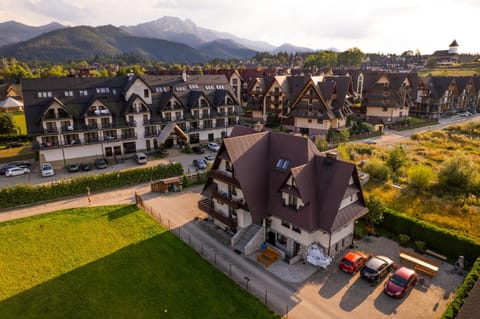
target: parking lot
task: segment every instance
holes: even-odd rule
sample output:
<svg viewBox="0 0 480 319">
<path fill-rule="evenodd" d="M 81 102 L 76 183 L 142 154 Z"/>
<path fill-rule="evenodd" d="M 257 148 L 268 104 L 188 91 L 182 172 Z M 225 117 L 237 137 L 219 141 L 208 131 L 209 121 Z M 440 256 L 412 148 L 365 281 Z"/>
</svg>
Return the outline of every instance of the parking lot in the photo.
<svg viewBox="0 0 480 319">
<path fill-rule="evenodd" d="M 394 299 L 386 295 L 382 290 L 386 279 L 377 284 L 373 284 L 356 274 L 355 276 L 345 273 L 338 268 L 342 254 L 325 270 L 319 270 L 304 283 L 299 285 L 299 297 L 311 299 L 317 299 L 317 302 L 326 303 L 337 310 L 338 318 L 346 318 L 351 316 L 357 318 L 439 318 L 445 309 L 448 302 L 453 296 L 456 289 L 463 281 L 464 277 L 456 273 L 452 265 L 442 262 L 439 270 L 435 277 L 431 278 L 420 273 L 419 274 L 425 281 L 416 285 L 403 299 Z M 392 259 L 400 266 L 413 267 L 406 262 L 401 261 L 399 257 L 400 246 L 395 242 L 382 237 L 366 237 L 358 242 L 359 250 L 378 255 L 386 255 Z"/>
<path fill-rule="evenodd" d="M 423 284 L 419 283 L 402 299 L 394 299 L 386 295 L 383 291 L 383 285 L 387 278 L 377 284 L 373 284 L 360 277 L 359 273 L 353 276 L 340 270 L 338 265 L 343 254 L 338 255 L 329 267 L 324 269 L 300 262 L 292 266 L 282 261 L 277 261 L 267 268 L 256 261 L 256 253 L 246 257 L 237 255 L 253 265 L 255 273 L 249 274 L 251 290 L 261 292 L 259 297 L 262 301 L 266 289 L 270 289 L 264 279 L 266 274 L 271 275 L 285 288 L 285 293 L 291 291 L 289 295 L 282 300 L 272 300 L 270 306 L 277 310 L 285 311 L 288 304 L 288 318 L 404 318 L 439 318 L 453 296 L 456 289 L 462 282 L 464 278 L 455 272 L 453 265 L 431 258 L 441 263 L 438 273 L 432 278 L 419 274 L 425 280 Z M 148 194 L 146 202 L 153 207 L 162 207 L 161 211 L 163 216 L 178 220 L 184 213 L 188 218 L 202 214 L 194 204 L 186 208 L 181 203 L 195 203 L 200 197 L 199 192 L 201 188 L 184 192 L 166 195 L 160 194 Z M 411 267 L 407 262 L 401 261 L 399 257 L 400 247 L 396 242 L 385 238 L 371 236 L 357 242 L 360 250 L 376 255 L 385 255 L 391 258 L 397 265 Z M 225 250 L 234 251 L 227 244 Z M 174 226 L 179 227 L 180 221 L 176 221 Z M 171 216 L 167 215 L 171 211 Z"/>
<path fill-rule="evenodd" d="M 17 184 L 30 184 L 34 185 L 53 182 L 57 180 L 68 179 L 83 175 L 88 175 L 125 170 L 148 166 L 153 166 L 161 164 L 166 164 L 170 162 L 180 162 L 184 168 L 185 173 L 192 173 L 198 171 L 193 165 L 193 159 L 202 159 L 208 155 L 216 156 L 216 153 L 204 147 L 204 154 L 186 154 L 179 151 L 178 149 L 173 148 L 168 150 L 169 154 L 168 156 L 162 159 L 155 159 L 149 154 L 147 163 L 142 165 L 137 164 L 133 158 L 127 159 L 122 163 L 116 163 L 113 161 L 108 161 L 108 167 L 105 169 L 97 169 L 93 164 L 91 170 L 86 172 L 82 171 L 69 173 L 67 168 L 57 169 L 55 171 L 55 175 L 50 177 L 42 177 L 40 173 L 40 168 L 38 162 L 32 163 L 30 174 L 22 175 L 11 177 L 0 176 L 0 187 L 13 186 Z"/>
</svg>

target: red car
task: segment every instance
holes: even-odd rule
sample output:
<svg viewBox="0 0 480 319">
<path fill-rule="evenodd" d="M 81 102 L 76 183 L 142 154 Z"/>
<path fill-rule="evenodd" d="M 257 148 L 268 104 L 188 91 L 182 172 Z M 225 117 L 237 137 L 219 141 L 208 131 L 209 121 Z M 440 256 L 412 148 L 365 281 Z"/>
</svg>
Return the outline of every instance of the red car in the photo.
<svg viewBox="0 0 480 319">
<path fill-rule="evenodd" d="M 355 274 L 364 267 L 370 256 L 361 251 L 353 251 L 346 253 L 342 259 L 339 265 L 340 269 L 348 273 Z"/>
<path fill-rule="evenodd" d="M 413 270 L 405 267 L 401 267 L 391 276 L 384 286 L 384 292 L 390 296 L 397 298 L 401 298 L 411 289 L 416 285 L 418 278 L 417 273 Z"/>
</svg>

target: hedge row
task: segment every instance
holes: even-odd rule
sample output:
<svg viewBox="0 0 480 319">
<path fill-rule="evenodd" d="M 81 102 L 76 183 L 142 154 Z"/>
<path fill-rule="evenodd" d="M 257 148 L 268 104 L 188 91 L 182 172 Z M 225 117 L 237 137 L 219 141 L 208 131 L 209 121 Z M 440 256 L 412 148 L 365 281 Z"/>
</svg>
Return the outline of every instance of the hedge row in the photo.
<svg viewBox="0 0 480 319">
<path fill-rule="evenodd" d="M 9 208 L 18 206 L 48 200 L 52 200 L 82 194 L 86 194 L 86 187 L 90 187 L 91 192 L 117 188 L 128 185 L 148 182 L 154 180 L 176 176 L 181 176 L 183 173 L 183 166 L 179 163 L 175 163 L 162 166 L 154 166 L 117 172 L 94 175 L 83 176 L 72 179 L 56 181 L 48 184 L 38 185 L 17 185 L 0 189 L 0 209 Z"/>
<path fill-rule="evenodd" d="M 477 281 L 480 277 L 480 256 L 474 264 L 471 270 L 466 277 L 463 283 L 456 291 L 455 297 L 450 303 L 444 313 L 441 319 L 452 319 L 456 317 L 460 309 L 463 305 L 465 300 L 468 296 L 471 290 L 474 286 Z"/>
<path fill-rule="evenodd" d="M 422 241 L 426 242 L 428 248 L 434 250 L 455 260 L 460 256 L 464 256 L 466 261 L 470 266 L 480 255 L 480 244 L 472 239 L 455 233 L 409 216 L 404 215 L 388 209 L 384 211 L 384 219 L 381 226 L 387 230 L 397 234 L 405 234 L 417 241 Z"/>
</svg>

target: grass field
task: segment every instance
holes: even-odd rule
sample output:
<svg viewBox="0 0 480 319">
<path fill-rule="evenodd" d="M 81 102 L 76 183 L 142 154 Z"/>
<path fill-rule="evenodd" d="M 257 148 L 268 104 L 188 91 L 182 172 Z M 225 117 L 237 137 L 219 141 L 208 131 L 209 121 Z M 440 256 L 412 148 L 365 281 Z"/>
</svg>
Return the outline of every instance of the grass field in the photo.
<svg viewBox="0 0 480 319">
<path fill-rule="evenodd" d="M 27 134 L 26 123 L 25 116 L 24 112 L 13 112 L 12 115 L 14 122 L 18 130 L 17 134 L 19 135 L 23 135 Z"/>
<path fill-rule="evenodd" d="M 219 272 L 173 235 L 166 231 L 147 215 L 133 206 L 112 206 L 109 207 L 73 209 L 0 224 L 0 318 L 184 318 L 276 318 L 259 300 L 244 291 L 223 274 Z"/>
<path fill-rule="evenodd" d="M 423 193 L 409 188 L 407 182 L 408 167 L 414 164 L 430 167 L 434 172 L 438 172 L 446 160 L 453 157 L 459 151 L 475 163 L 480 163 L 480 123 L 476 123 L 451 125 L 443 129 L 414 134 L 410 140 L 401 144 L 407 155 L 407 161 L 400 173 L 398 184 L 402 185 L 403 191 L 391 186 L 392 182 L 382 183 L 371 181 L 364 188 L 365 194 L 374 194 L 380 197 L 389 208 L 429 222 L 441 227 L 453 230 L 459 234 L 465 235 L 480 241 L 480 197 L 472 195 L 465 197 L 463 193 L 441 192 L 434 186 L 438 182 L 437 175 L 433 178 L 431 188 Z M 373 156 L 364 155 L 356 160 L 367 160 L 371 157 L 386 159 L 388 151 L 377 146 L 371 147 Z"/>
</svg>

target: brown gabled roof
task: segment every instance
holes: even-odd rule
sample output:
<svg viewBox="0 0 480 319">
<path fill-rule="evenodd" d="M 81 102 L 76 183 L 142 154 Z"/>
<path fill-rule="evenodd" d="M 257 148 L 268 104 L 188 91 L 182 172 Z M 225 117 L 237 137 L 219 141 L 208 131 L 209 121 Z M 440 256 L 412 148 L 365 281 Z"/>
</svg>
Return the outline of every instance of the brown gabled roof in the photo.
<svg viewBox="0 0 480 319">
<path fill-rule="evenodd" d="M 450 47 L 458 47 L 459 46 L 455 38 L 449 46 Z"/>
<path fill-rule="evenodd" d="M 240 185 L 254 222 L 258 222 L 269 216 L 274 216 L 288 221 L 308 231 L 322 230 L 332 232 L 342 227 L 353 219 L 361 216 L 367 212 L 361 193 L 361 187 L 354 164 L 322 157 L 312 141 L 303 137 L 269 131 L 257 132 L 250 128 L 244 128 L 237 126 L 233 129 L 231 137 L 225 139 L 218 156 L 223 156 L 227 153 L 232 163 L 236 177 Z M 294 179 L 296 187 L 290 187 L 287 193 L 296 194 L 300 197 L 305 205 L 301 209 L 297 210 L 284 206 L 281 190 L 286 190 L 286 182 L 291 175 Z M 360 192 L 360 198 L 357 204 L 341 209 L 339 208 L 347 191 L 352 192 L 352 188 Z M 288 160 L 289 164 L 285 169 L 280 169 L 276 166 L 279 159 Z M 208 189 L 212 182 L 211 177 L 205 186 L 203 194 L 208 196 Z M 354 185 L 349 185 L 349 181 L 353 177 Z M 217 160 L 215 164 L 220 165 Z"/>
</svg>

